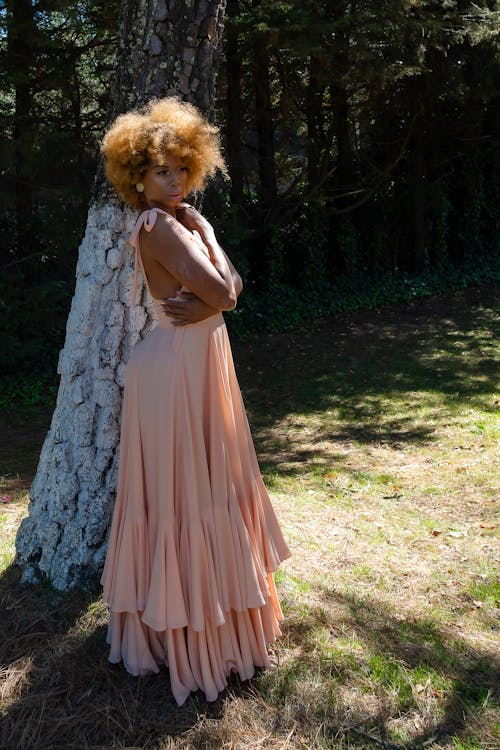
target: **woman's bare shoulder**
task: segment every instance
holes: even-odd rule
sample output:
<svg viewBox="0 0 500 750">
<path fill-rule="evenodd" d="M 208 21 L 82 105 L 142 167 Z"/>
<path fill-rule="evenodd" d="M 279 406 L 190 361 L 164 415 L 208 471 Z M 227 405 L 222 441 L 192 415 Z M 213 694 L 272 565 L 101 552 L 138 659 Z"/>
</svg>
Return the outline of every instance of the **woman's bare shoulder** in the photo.
<svg viewBox="0 0 500 750">
<path fill-rule="evenodd" d="M 157 217 L 154 224 L 148 231 L 144 225 L 141 229 L 141 239 L 142 245 L 146 251 L 152 254 L 159 252 L 163 253 L 172 246 L 179 248 L 179 246 L 189 247 L 190 242 L 187 230 L 171 215 L 161 212 L 157 212 Z"/>
</svg>

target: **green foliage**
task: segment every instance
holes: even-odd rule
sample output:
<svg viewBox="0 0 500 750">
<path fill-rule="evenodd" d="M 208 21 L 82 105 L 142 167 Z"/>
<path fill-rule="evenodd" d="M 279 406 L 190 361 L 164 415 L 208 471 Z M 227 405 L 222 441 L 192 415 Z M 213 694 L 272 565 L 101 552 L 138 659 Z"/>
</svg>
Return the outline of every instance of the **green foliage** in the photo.
<svg viewBox="0 0 500 750">
<path fill-rule="evenodd" d="M 33 406 L 38 405 L 51 406 L 55 405 L 58 385 L 57 380 L 54 374 L 50 372 L 44 373 L 32 373 L 28 371 L 23 371 L 15 375 L 0 375 L 0 409 L 4 410 L 14 405 L 23 406 Z"/>
<path fill-rule="evenodd" d="M 23 278 L 19 276 L 13 279 L 0 280 L 0 318 L 2 322 L 2 334 L 0 338 L 0 373 L 33 372 L 38 374 L 54 370 L 57 362 L 58 353 L 63 344 L 64 334 L 73 286 L 60 279 L 47 280 L 27 290 L 23 286 Z"/>
<path fill-rule="evenodd" d="M 2 173 L 0 188 L 0 232 L 2 236 L 0 251 L 0 328 L 2 368 L 16 369 L 25 362 L 46 368 L 60 342 L 70 291 L 73 286 L 78 244 L 83 233 L 97 161 L 97 138 L 105 124 L 111 67 L 113 59 L 119 9 L 118 1 L 73 3 L 59 0 L 48 4 L 10 4 L 0 18 L 0 109 Z M 24 109 L 19 106 L 19 98 L 24 102 Z M 19 135 L 14 143 L 14 131 Z"/>
</svg>

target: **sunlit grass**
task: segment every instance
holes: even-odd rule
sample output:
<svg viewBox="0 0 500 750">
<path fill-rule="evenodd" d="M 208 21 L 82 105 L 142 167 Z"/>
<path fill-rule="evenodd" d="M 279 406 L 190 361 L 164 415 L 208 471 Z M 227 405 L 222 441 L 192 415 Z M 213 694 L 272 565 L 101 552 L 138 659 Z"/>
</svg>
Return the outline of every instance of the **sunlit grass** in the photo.
<svg viewBox="0 0 500 750">
<path fill-rule="evenodd" d="M 16 480 L 5 476 L 0 478 L 0 496 L 3 500 L 0 504 L 0 575 L 13 562 L 15 554 L 15 535 L 21 519 L 25 516 L 28 502 L 28 495 L 26 491 L 15 489 Z"/>
<path fill-rule="evenodd" d="M 495 512 L 499 492 L 495 466 L 498 462 L 499 396 L 492 386 L 491 365 L 476 348 L 478 338 L 486 338 L 490 357 L 499 346 L 486 329 L 464 335 L 426 352 L 424 339 L 410 355 L 407 346 L 392 351 L 389 366 L 374 359 L 365 360 L 347 378 L 341 355 L 323 355 L 321 366 L 328 360 L 331 371 L 315 377 L 315 365 L 307 361 L 308 376 L 289 384 L 287 412 L 270 423 L 263 413 L 254 413 L 265 478 L 279 508 L 295 554 L 278 578 L 288 617 L 293 620 L 290 636 L 299 654 L 280 676 L 265 675 L 266 690 L 277 700 L 305 693 L 304 660 L 310 660 L 309 679 L 316 699 L 314 716 L 323 727 L 323 741 L 327 741 L 328 700 L 339 706 L 348 694 L 350 717 L 384 716 L 385 733 L 392 742 L 406 743 L 437 724 L 458 699 L 472 705 L 466 686 L 472 678 L 463 665 L 475 662 L 478 682 L 484 678 L 481 653 L 496 653 L 494 617 L 498 615 L 498 521 Z M 389 641 L 372 639 L 373 618 L 382 618 L 388 616 Z M 363 616 L 363 609 L 374 596 L 378 604 L 372 618 Z M 347 636 L 338 631 L 349 620 L 354 628 Z M 466 360 L 469 371 L 465 380 L 457 374 Z M 273 377 L 280 378 L 269 372 L 265 386 L 273 392 Z M 307 403 L 308 409 L 294 410 L 293 403 Z M 323 624 L 312 614 L 319 605 Z M 485 370 L 471 373 L 475 365 Z"/>
</svg>

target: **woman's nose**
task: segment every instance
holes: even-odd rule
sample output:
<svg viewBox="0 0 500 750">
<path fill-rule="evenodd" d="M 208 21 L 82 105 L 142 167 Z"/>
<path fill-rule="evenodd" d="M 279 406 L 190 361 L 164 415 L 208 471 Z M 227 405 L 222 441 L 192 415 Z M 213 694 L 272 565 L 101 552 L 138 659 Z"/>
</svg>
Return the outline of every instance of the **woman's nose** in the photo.
<svg viewBox="0 0 500 750">
<path fill-rule="evenodd" d="M 172 186 L 176 186 L 178 184 L 179 176 L 174 172 L 170 174 L 170 179 L 169 181 Z"/>
</svg>

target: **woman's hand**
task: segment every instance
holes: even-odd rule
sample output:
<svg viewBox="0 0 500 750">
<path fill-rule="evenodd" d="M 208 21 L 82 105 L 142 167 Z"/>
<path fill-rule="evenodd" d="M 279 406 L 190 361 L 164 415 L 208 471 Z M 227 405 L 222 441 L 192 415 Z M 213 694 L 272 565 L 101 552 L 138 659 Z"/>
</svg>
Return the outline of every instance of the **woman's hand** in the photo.
<svg viewBox="0 0 500 750">
<path fill-rule="evenodd" d="M 181 203 L 176 209 L 176 217 L 181 224 L 190 231 L 196 230 L 201 234 L 211 228 L 210 223 L 199 213 L 195 207 L 187 203 Z"/>
<path fill-rule="evenodd" d="M 162 304 L 164 313 L 173 319 L 173 326 L 183 326 L 202 321 L 210 317 L 219 312 L 219 310 L 209 306 L 194 294 L 190 292 L 181 292 L 178 297 L 165 298 Z"/>
</svg>

